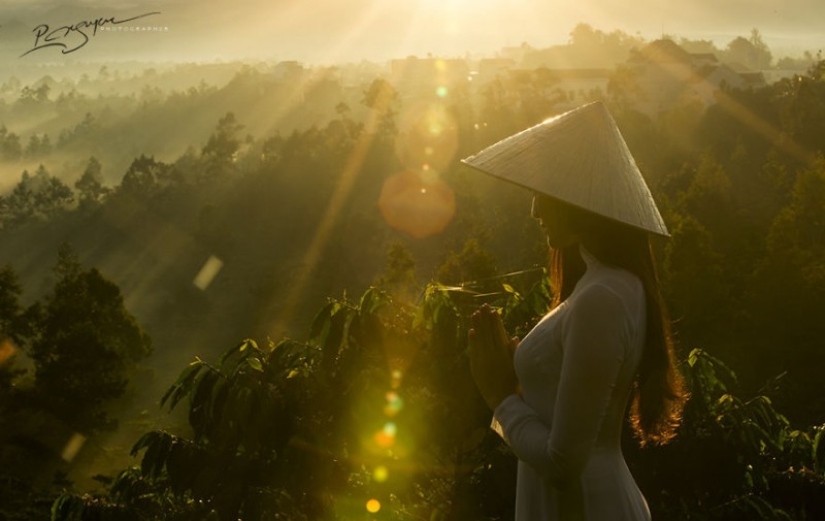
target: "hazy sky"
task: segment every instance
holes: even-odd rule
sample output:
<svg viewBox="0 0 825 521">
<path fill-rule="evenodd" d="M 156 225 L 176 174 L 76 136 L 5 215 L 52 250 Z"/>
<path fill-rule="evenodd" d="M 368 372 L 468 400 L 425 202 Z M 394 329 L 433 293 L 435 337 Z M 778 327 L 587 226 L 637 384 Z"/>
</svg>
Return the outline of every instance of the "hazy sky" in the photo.
<svg viewBox="0 0 825 521">
<path fill-rule="evenodd" d="M 819 0 L 463 0 L 64 0 L 60 1 L 2 0 L 0 4 L 0 49 L 5 57 L 19 55 L 35 46 L 34 28 L 43 23 L 54 29 L 83 21 L 115 16 L 119 20 L 157 10 L 161 14 L 130 22 L 120 26 L 158 26 L 164 31 L 101 32 L 69 57 L 88 59 L 208 60 L 218 58 L 254 57 L 328 63 L 343 61 L 376 60 L 431 53 L 443 56 L 491 53 L 502 47 L 526 42 L 537 48 L 566 42 L 571 29 L 581 21 L 605 31 L 619 30 L 653 39 L 665 32 L 672 35 L 715 40 L 721 48 L 736 35 L 746 36 L 756 26 L 772 48 L 786 54 L 825 48 L 825 37 L 820 36 L 821 23 L 825 18 L 825 1 Z M 57 48 L 35 51 L 22 59 L 62 59 Z M 70 40 L 81 36 L 72 33 L 62 41 L 74 45 Z"/>
</svg>

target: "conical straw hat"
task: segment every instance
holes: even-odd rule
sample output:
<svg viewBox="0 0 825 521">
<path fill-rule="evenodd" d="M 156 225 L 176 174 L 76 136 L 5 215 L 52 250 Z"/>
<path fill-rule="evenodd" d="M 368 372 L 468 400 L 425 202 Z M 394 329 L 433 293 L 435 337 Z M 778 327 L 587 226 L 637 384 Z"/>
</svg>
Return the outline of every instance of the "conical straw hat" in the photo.
<svg viewBox="0 0 825 521">
<path fill-rule="evenodd" d="M 462 160 L 466 164 L 484 172 L 608 218 L 659 235 L 670 236 L 649 190 L 616 124 L 603 103 L 593 102 L 557 116 L 498 142 L 475 155 Z"/>
</svg>

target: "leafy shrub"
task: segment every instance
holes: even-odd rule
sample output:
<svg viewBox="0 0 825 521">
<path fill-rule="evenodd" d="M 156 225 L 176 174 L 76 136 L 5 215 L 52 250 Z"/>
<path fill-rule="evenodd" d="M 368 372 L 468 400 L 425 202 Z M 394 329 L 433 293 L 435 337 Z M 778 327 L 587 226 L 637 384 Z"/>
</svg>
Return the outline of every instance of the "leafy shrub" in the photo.
<svg viewBox="0 0 825 521">
<path fill-rule="evenodd" d="M 162 405 L 171 410 L 188 400 L 188 437 L 158 430 L 144 434 L 131 450 L 141 464 L 122 471 L 105 497 L 63 495 L 53 504 L 53 521 L 97 519 L 175 520 L 350 519 L 373 513 L 377 519 L 508 519 L 514 513 L 515 459 L 489 427 L 490 413 L 477 393 L 468 369 L 465 340 L 469 314 L 482 300 L 492 300 L 501 310 L 509 330 L 524 333 L 546 312 L 551 298 L 545 279 L 523 294 L 505 283 L 492 293 L 478 294 L 467 289 L 430 285 L 417 305 L 400 304 L 381 290 L 369 289 L 356 304 L 345 299 L 329 301 L 316 316 L 307 341 L 257 342 L 248 338 L 225 353 L 215 365 L 196 358 L 162 397 Z M 764 395 L 743 401 L 732 393 L 736 375 L 719 360 L 700 350 L 693 350 L 685 362 L 684 371 L 692 392 L 679 438 L 666 447 L 638 449 L 627 443 L 628 458 L 656 518 L 709 520 L 766 519 L 821 519 L 824 493 L 822 429 L 795 431 Z"/>
</svg>

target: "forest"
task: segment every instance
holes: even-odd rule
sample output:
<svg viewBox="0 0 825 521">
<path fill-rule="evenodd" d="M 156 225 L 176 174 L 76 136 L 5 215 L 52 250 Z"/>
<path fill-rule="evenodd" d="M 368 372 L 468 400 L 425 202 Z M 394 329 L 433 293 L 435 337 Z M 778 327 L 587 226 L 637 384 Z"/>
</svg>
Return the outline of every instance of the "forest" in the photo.
<svg viewBox="0 0 825 521">
<path fill-rule="evenodd" d="M 656 519 L 723 520 L 809 520 L 825 518 L 825 396 L 822 389 L 825 287 L 825 61 L 808 54 L 801 69 L 778 80 L 740 89 L 721 84 L 708 104 L 694 96 L 675 96 L 653 113 L 642 108 L 650 96 L 639 70 L 619 62 L 604 87 L 570 95 L 544 61 L 585 47 L 627 57 L 645 42 L 580 26 L 568 49 L 526 50 L 523 69 L 502 72 L 485 84 L 456 81 L 414 96 L 364 64 L 346 73 L 325 68 L 286 78 L 264 64 L 222 69 L 226 82 L 196 83 L 197 67 L 185 67 L 187 88 L 160 88 L 159 74 L 172 86 L 175 71 L 119 77 L 104 68 L 82 81 L 5 81 L 0 92 L 0 519 L 107 520 L 512 519 L 516 460 L 489 427 L 490 413 L 472 383 L 465 349 L 469 315 L 484 302 L 498 307 L 510 332 L 522 336 L 548 311 L 552 297 L 545 242 L 529 211 L 531 194 L 460 166 L 460 158 L 584 101 L 603 99 L 615 118 L 660 207 L 672 237 L 654 243 L 667 304 L 674 322 L 680 366 L 692 393 L 678 437 L 667 446 L 639 448 L 628 433 L 625 455 Z M 756 31 L 724 50 L 731 57 L 744 46 L 755 65 L 772 59 Z M 682 50 L 710 52 L 709 43 L 682 41 Z"/>
</svg>

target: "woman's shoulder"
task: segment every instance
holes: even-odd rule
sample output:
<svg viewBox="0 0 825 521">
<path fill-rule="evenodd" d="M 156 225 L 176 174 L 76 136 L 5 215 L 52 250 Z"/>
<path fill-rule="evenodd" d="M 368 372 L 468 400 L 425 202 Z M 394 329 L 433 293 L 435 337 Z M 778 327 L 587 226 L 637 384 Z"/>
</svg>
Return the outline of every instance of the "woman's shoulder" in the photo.
<svg viewBox="0 0 825 521">
<path fill-rule="evenodd" d="M 645 294 L 643 285 L 638 276 L 626 270 L 602 264 L 598 269 L 594 270 L 582 279 L 571 296 L 570 305 L 576 308 L 587 308 L 595 306 L 602 309 L 612 304 L 617 310 L 623 310 L 628 316 L 635 316 L 644 310 Z"/>
</svg>

